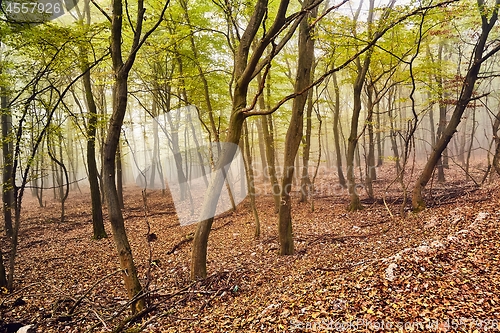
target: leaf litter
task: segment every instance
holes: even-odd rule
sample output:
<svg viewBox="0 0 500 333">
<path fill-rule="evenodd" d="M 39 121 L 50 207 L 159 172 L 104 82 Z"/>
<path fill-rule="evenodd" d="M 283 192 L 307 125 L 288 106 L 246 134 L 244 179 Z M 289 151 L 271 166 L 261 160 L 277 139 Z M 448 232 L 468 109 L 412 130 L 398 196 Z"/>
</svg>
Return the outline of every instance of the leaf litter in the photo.
<svg viewBox="0 0 500 333">
<path fill-rule="evenodd" d="M 128 301 L 118 269 L 118 262 L 112 237 L 97 241 L 91 239 L 92 232 L 90 202 L 87 194 L 72 193 L 68 202 L 66 223 L 58 224 L 59 204 L 51 200 L 41 209 L 32 197 L 26 199 L 22 221 L 14 292 L 3 294 L 0 301 L 1 325 L 8 323 L 35 324 L 37 332 L 291 332 L 315 331 L 374 332 L 466 332 L 499 331 L 500 305 L 500 210 L 500 191 L 497 182 L 471 191 L 464 182 L 432 188 L 431 207 L 417 215 L 399 216 L 397 199 L 388 205 L 362 197 L 366 208 L 358 212 L 346 212 L 346 196 L 319 195 L 314 199 L 315 211 L 311 213 L 310 204 L 294 200 L 292 210 L 296 254 L 284 257 L 278 256 L 277 218 L 273 211 L 272 196 L 260 195 L 257 201 L 262 230 L 260 239 L 254 239 L 254 220 L 247 199 L 234 212 L 215 219 L 209 242 L 207 263 L 209 275 L 205 280 L 193 282 L 189 279 L 190 252 L 195 225 L 180 227 L 170 198 L 159 191 L 147 191 L 149 233 L 140 188 L 126 187 L 124 217 L 135 260 L 146 295 L 148 310 L 131 320 L 127 309 Z M 381 193 L 385 186 L 382 182 L 374 187 Z M 105 229 L 111 234 L 108 223 Z"/>
</svg>

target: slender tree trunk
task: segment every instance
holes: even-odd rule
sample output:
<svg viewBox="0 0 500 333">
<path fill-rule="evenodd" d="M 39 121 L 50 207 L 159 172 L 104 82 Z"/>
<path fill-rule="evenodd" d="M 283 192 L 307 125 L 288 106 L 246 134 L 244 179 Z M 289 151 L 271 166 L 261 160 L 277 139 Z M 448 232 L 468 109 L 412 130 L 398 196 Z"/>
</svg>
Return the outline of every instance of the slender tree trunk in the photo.
<svg viewBox="0 0 500 333">
<path fill-rule="evenodd" d="M 253 171 L 252 158 L 250 150 L 250 146 L 249 139 L 247 122 L 245 120 L 244 125 L 244 134 L 243 132 L 244 140 L 244 149 L 241 150 L 245 152 L 244 157 L 246 168 L 246 174 L 248 186 L 248 194 L 250 198 L 250 204 L 251 208 L 255 221 L 255 230 L 254 237 L 259 239 L 261 231 L 260 226 L 260 222 L 257 209 L 256 207 L 255 196 L 254 175 Z"/>
<path fill-rule="evenodd" d="M 276 163 L 277 159 L 275 147 L 274 130 L 274 123 L 273 114 L 263 115 L 262 119 L 264 134 L 266 142 L 266 154 L 268 166 L 268 173 L 270 177 L 274 202 L 275 214 L 279 213 L 280 191 L 276 168 L 277 164 Z M 259 104 L 261 101 L 261 108 L 271 109 L 271 72 L 269 72 L 266 84 L 266 102 L 265 104 L 263 98 L 259 99 Z M 260 86 L 260 72 L 257 77 L 258 83 Z"/>
<path fill-rule="evenodd" d="M 275 156 L 274 139 L 269 127 L 272 123 L 272 115 L 263 115 L 261 119 L 266 145 L 266 153 L 267 163 L 268 169 L 266 173 L 269 175 L 270 180 L 272 189 L 272 193 L 274 201 L 274 212 L 278 213 L 279 209 L 280 195 L 279 197 L 280 190 L 277 175 L 276 176 Z"/>
<path fill-rule="evenodd" d="M 0 247 L 0 288 L 6 288 L 8 285 L 7 281 L 7 277 L 5 268 L 3 260 L 3 253 Z"/>
<path fill-rule="evenodd" d="M 265 140 L 264 136 L 263 123 L 262 119 L 258 119 L 257 123 L 256 121 L 257 127 L 258 140 L 259 148 L 259 153 L 261 164 L 261 169 L 263 173 L 263 178 L 264 182 L 269 180 L 269 176 L 267 171 L 268 169 L 267 165 L 266 150 Z"/>
<path fill-rule="evenodd" d="M 472 112 L 472 127 L 470 137 L 469 146 L 467 150 L 467 156 L 464 162 L 465 163 L 465 167 L 466 179 L 468 180 L 472 180 L 470 174 L 469 175 L 470 161 L 471 155 L 472 153 L 475 134 L 476 128 L 476 113 L 475 106 L 474 104 L 474 109 Z M 464 145 L 462 146 L 465 146 L 465 142 Z"/>
<path fill-rule="evenodd" d="M 495 152 L 493 156 L 492 166 L 493 166 L 497 174 L 500 175 L 500 121 L 500 110 L 499 110 L 496 115 L 493 123 L 492 128 L 493 141 L 495 145 Z"/>
<path fill-rule="evenodd" d="M 340 145 L 339 125 L 340 121 L 340 89 L 338 84 L 336 71 L 332 76 L 334 86 L 335 96 L 334 114 L 333 123 L 333 131 L 335 147 L 337 172 L 339 180 L 339 184 L 344 188 L 346 187 L 346 180 L 342 168 L 342 153 Z"/>
<path fill-rule="evenodd" d="M 382 133 L 381 127 L 380 110 L 380 101 L 377 105 L 376 121 L 377 123 L 376 139 L 377 145 L 377 167 L 381 167 L 383 164 L 383 154 L 381 133 Z"/>
<path fill-rule="evenodd" d="M 3 201 L 3 211 L 5 231 L 7 236 L 11 237 L 13 234 L 12 216 L 13 192 L 13 184 L 12 173 L 13 163 L 12 146 L 10 138 L 12 127 L 12 121 L 10 113 L 7 107 L 7 101 L 6 90 L 2 85 L 0 88 L 1 114 L 2 128 L 2 137 L 3 173 L 3 189 L 2 187 L 3 195 L 2 197 Z M 7 277 L 3 259 L 3 253 L 0 247 L 0 287 L 7 287 Z"/>
<path fill-rule="evenodd" d="M 368 153 L 366 159 L 366 183 L 368 195 L 370 198 L 374 198 L 373 189 L 373 181 L 376 180 L 375 159 L 375 150 L 373 118 L 374 105 L 373 100 L 373 86 L 371 82 L 367 85 L 367 119 L 366 119 L 368 134 Z"/>
<path fill-rule="evenodd" d="M 90 71 L 88 70 L 88 63 L 85 62 L 83 70 L 87 72 L 83 75 L 83 80 L 88 111 L 87 138 L 87 154 L 86 158 L 88 167 L 88 177 L 90 188 L 90 192 L 92 207 L 93 239 L 100 239 L 108 237 L 104 228 L 102 209 L 102 205 L 99 186 L 98 175 L 98 170 L 96 160 L 96 153 L 95 142 L 98 120 L 97 109 L 92 90 Z"/>
<path fill-rule="evenodd" d="M 123 184 L 123 178 L 122 159 L 122 155 L 121 151 L 122 149 L 121 144 L 121 140 L 119 140 L 119 144 L 118 144 L 115 158 L 116 160 L 116 184 L 119 203 L 119 208 L 124 209 Z"/>
<path fill-rule="evenodd" d="M 191 25 L 190 16 L 189 18 L 188 1 L 186 0 L 180 0 L 180 3 L 184 11 L 184 16 L 187 23 L 191 31 L 189 36 L 191 47 L 193 54 L 193 58 L 199 74 L 201 80 L 203 84 L 203 92 L 205 100 L 211 128 L 213 138 L 215 143 L 220 141 L 219 134 L 214 117 L 214 114 L 212 106 L 210 97 L 210 93 L 208 81 L 206 77 L 205 72 L 201 66 L 199 59 L 198 49 L 195 42 L 193 29 Z"/>
<path fill-rule="evenodd" d="M 306 113 L 306 132 L 303 141 L 302 169 L 301 182 L 300 201 L 305 203 L 308 199 L 311 184 L 309 173 L 309 161 L 310 157 L 311 135 L 312 125 L 313 95 L 313 90 L 311 89 L 308 94 Z"/>
<path fill-rule="evenodd" d="M 349 211 L 355 211 L 363 208 L 360 201 L 356 186 L 354 167 L 354 161 L 356 149 L 358 141 L 358 128 L 359 118 L 362 106 L 361 97 L 362 90 L 371 60 L 371 56 L 373 52 L 373 47 L 367 51 L 362 65 L 359 58 L 356 60 L 357 74 L 353 87 L 353 112 L 351 122 L 350 134 L 348 140 L 347 165 L 347 185 L 350 198 Z M 374 0 L 370 0 L 367 22 L 370 30 L 373 20 Z M 371 30 L 368 34 L 371 35 Z"/>
<path fill-rule="evenodd" d="M 13 190 L 14 186 L 13 173 L 13 147 L 11 142 L 12 122 L 12 117 L 9 109 L 7 103 L 6 89 L 2 86 L 0 88 L 1 110 L 2 134 L 2 145 L 3 167 L 2 173 L 3 177 L 2 195 L 4 224 L 6 235 L 11 237 L 13 232 L 12 215 L 12 209 L 14 201 L 14 195 Z"/>
<path fill-rule="evenodd" d="M 285 140 L 284 160 L 282 181 L 280 197 L 279 222 L 278 227 L 279 233 L 280 255 L 290 255 L 294 253 L 294 247 L 292 225 L 291 207 L 292 203 L 290 194 L 292 185 L 292 180 L 294 173 L 294 162 L 303 134 L 303 114 L 307 99 L 309 94 L 303 94 L 298 96 L 293 100 L 291 117 Z M 317 6 L 301 22 L 299 27 L 297 71 L 294 90 L 296 92 L 301 92 L 309 85 L 312 79 L 312 75 L 314 52 L 314 41 L 311 35 L 310 19 L 315 17 L 317 13 Z M 304 2 L 303 6 L 308 7 L 312 2 L 312 0 L 308 0 Z"/>
</svg>

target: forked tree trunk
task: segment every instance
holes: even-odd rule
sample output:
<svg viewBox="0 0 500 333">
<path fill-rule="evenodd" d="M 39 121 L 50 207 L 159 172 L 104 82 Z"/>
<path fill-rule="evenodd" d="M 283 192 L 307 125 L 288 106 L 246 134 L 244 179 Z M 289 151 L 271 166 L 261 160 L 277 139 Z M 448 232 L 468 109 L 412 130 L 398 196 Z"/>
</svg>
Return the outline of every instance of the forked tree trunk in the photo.
<svg viewBox="0 0 500 333">
<path fill-rule="evenodd" d="M 198 223 L 193 242 L 191 268 L 191 279 L 205 278 L 207 273 L 206 268 L 207 246 L 209 235 L 213 221 L 219 194 L 225 181 L 223 167 L 230 164 L 235 154 L 240 138 L 245 115 L 242 111 L 246 108 L 248 88 L 251 81 L 255 76 L 254 72 L 264 51 L 274 37 L 281 29 L 285 23 L 285 17 L 288 6 L 290 0 L 282 0 L 279 5 L 278 11 L 274 22 L 253 53 L 249 62 L 249 51 L 259 29 L 260 25 L 267 11 L 267 0 L 258 0 L 251 16 L 247 27 L 241 36 L 239 45 L 235 55 L 234 74 L 235 83 L 231 116 L 229 121 L 226 139 L 227 144 L 223 147 L 210 183 L 207 189 L 201 211 L 202 221 Z"/>
<path fill-rule="evenodd" d="M 119 259 L 126 290 L 129 298 L 134 300 L 131 304 L 131 310 L 133 314 L 139 312 L 144 309 L 145 303 L 143 298 L 136 298 L 142 289 L 134 262 L 131 249 L 126 232 L 116 184 L 116 168 L 115 162 L 120 139 L 121 130 L 127 106 L 128 90 L 128 75 L 133 65 L 138 51 L 142 43 L 159 24 L 159 21 L 145 36 L 141 37 L 145 10 L 143 0 L 138 0 L 136 24 L 134 31 L 134 36 L 130 53 L 124 63 L 122 55 L 122 26 L 124 14 L 122 0 L 112 0 L 111 43 L 110 47 L 114 74 L 114 95 L 113 112 L 110 119 L 107 135 L 104 146 L 103 157 L 103 178 L 104 188 L 108 205 L 108 214 Z M 163 10 L 162 16 L 168 4 L 168 0 Z"/>
<path fill-rule="evenodd" d="M 415 212 L 425 209 L 425 203 L 423 199 L 422 192 L 432 176 L 433 171 L 456 130 L 461 120 L 461 118 L 473 94 L 482 63 L 500 50 L 499 45 L 490 51 L 483 57 L 489 34 L 497 20 L 500 0 L 496 0 L 496 4 L 489 19 L 486 17 L 487 13 L 485 9 L 483 0 L 478 0 L 478 6 L 482 21 L 482 29 L 477 43 L 474 49 L 473 60 L 468 70 L 462 85 L 462 89 L 454 111 L 448 123 L 441 136 L 438 140 L 427 162 L 414 187 L 412 199 L 412 207 Z"/>
</svg>

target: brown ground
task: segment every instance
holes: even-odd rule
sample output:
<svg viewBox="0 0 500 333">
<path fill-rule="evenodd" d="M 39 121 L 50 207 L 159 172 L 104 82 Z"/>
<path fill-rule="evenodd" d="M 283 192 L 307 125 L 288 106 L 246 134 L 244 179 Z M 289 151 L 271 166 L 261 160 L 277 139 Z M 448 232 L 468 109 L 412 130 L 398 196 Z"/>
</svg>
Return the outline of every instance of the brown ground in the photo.
<svg viewBox="0 0 500 333">
<path fill-rule="evenodd" d="M 406 323 L 406 331 L 465 332 L 499 331 L 497 321 L 500 316 L 500 241 L 499 232 L 500 182 L 496 180 L 478 190 L 456 170 L 445 185 L 432 184 L 432 197 L 426 197 L 432 207 L 417 215 L 409 213 L 405 220 L 398 215 L 400 191 L 397 183 L 388 191 L 387 201 L 392 217 L 382 200 L 370 201 L 364 196 L 365 211 L 346 213 L 347 195 L 320 195 L 315 200 L 315 211 L 311 212 L 309 203 L 294 202 L 293 212 L 296 255 L 284 257 L 278 256 L 277 222 L 270 196 L 260 196 L 257 201 L 262 228 L 261 239 L 254 239 L 254 221 L 246 199 L 236 212 L 217 219 L 210 237 L 208 261 L 209 279 L 195 283 L 189 282 L 190 241 L 182 242 L 172 254 L 172 249 L 195 230 L 195 226 L 180 227 L 171 201 L 159 191 L 148 191 L 146 218 L 140 188 L 128 187 L 125 193 L 126 208 L 124 214 L 133 251 L 143 284 L 147 282 L 149 312 L 124 326 L 123 332 L 241 332 L 344 331 L 348 332 L 397 331 Z M 14 292 L 0 297 L 0 313 L 3 323 L 37 323 L 37 332 L 109 332 L 116 329 L 128 315 L 123 285 L 118 273 L 104 278 L 117 270 L 118 264 L 112 237 L 98 241 L 92 239 L 89 195 L 73 192 L 68 200 L 66 222 L 59 224 L 59 204 L 47 197 L 47 206 L 41 209 L 33 198 L 25 198 Z M 322 189 L 333 188 L 334 176 L 322 175 L 318 181 Z M 375 188 L 376 197 L 382 197 L 388 182 L 378 182 Z M 71 316 L 66 313 L 85 292 L 89 292 Z M 148 243 L 148 222 L 157 239 Z M 380 173 L 382 178 L 389 179 L 393 172 L 388 169 Z"/>
</svg>

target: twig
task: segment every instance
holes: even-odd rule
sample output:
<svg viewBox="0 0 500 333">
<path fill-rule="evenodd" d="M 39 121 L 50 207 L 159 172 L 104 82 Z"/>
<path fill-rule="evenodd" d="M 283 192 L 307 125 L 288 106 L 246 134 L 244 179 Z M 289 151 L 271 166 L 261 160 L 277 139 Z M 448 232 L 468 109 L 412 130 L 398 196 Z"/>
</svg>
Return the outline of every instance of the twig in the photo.
<svg viewBox="0 0 500 333">
<path fill-rule="evenodd" d="M 0 307 L 2 307 L 7 299 L 22 292 L 23 291 L 33 286 L 40 284 L 42 284 L 42 282 L 37 282 L 28 285 L 20 289 L 15 292 L 9 294 L 8 297 L 5 297 L 0 304 Z"/>
<path fill-rule="evenodd" d="M 175 245 L 174 245 L 172 249 L 167 252 L 168 255 L 172 254 L 183 245 L 193 240 L 194 238 L 194 233 L 190 233 L 186 235 L 185 234 L 184 238 Z"/>
<path fill-rule="evenodd" d="M 91 310 L 95 315 L 98 319 L 103 325 L 106 330 L 110 330 L 109 329 L 106 324 L 106 323 L 99 315 L 94 309 L 91 309 Z"/>
<path fill-rule="evenodd" d="M 231 289 L 233 287 L 229 286 L 230 287 L 226 286 L 227 287 L 221 288 L 215 292 L 215 294 L 211 297 L 200 307 L 199 312 L 200 312 L 210 304 L 218 295 L 221 291 L 227 291 Z"/>
<path fill-rule="evenodd" d="M 81 296 L 78 299 L 71 308 L 68 312 L 69 315 L 71 315 L 77 307 L 88 294 L 101 282 L 106 279 L 117 274 L 118 273 L 124 271 L 121 269 L 118 270 L 113 272 L 103 277 L 96 282 Z"/>
</svg>

